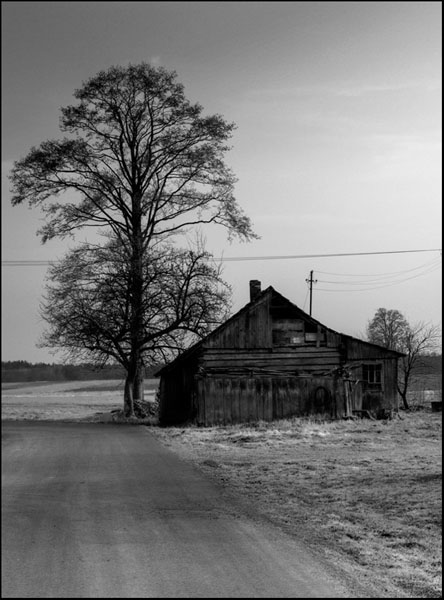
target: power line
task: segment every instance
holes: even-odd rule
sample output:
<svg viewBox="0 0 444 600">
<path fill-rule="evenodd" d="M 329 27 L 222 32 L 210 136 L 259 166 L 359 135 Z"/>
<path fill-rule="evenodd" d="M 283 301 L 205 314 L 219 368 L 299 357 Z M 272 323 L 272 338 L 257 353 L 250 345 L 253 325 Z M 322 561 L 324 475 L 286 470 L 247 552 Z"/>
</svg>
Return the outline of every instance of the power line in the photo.
<svg viewBox="0 0 444 600">
<path fill-rule="evenodd" d="M 309 288 L 307 285 L 307 290 L 303 305 L 302 310 L 305 310 L 305 307 L 309 292 Z"/>
<path fill-rule="evenodd" d="M 412 250 L 400 250 L 384 251 L 362 252 L 338 253 L 310 254 L 289 255 L 271 256 L 273 255 L 260 256 L 226 257 L 215 258 L 214 260 L 224 262 L 250 261 L 257 260 L 280 260 L 293 259 L 316 258 L 341 257 L 352 256 L 379 255 L 410 253 L 433 252 L 441 252 L 441 249 L 416 249 Z M 28 260 L 6 260 L 2 261 L 2 266 L 46 266 L 54 263 L 56 261 L 42 260 L 36 260 L 30 259 Z"/>
<path fill-rule="evenodd" d="M 254 260 L 264 260 L 287 259 L 312 258 L 334 257 L 349 256 L 376 255 L 407 253 L 432 252 L 441 251 L 441 249 L 418 249 L 414 250 L 403 250 L 385 251 L 363 252 L 339 253 L 313 254 L 290 255 L 274 256 L 243 257 L 224 257 L 217 259 L 226 262 L 231 261 Z"/>
<path fill-rule="evenodd" d="M 440 262 L 441 258 L 437 257 L 431 261 L 420 265 L 411 269 L 393 272 L 362 274 L 364 273 L 340 273 L 326 272 L 317 270 L 317 273 L 324 275 L 328 275 L 342 277 L 372 277 L 389 278 L 406 273 L 415 271 L 427 266 Z"/>
<path fill-rule="evenodd" d="M 350 289 L 342 288 L 339 289 L 317 288 L 317 291 L 328 292 L 351 292 L 368 291 L 390 287 L 397 285 L 416 278 L 421 277 L 427 274 L 438 270 L 439 265 L 434 265 L 434 266 L 424 270 L 424 271 L 415 275 L 401 279 L 397 281 L 387 282 L 379 282 L 381 283 L 372 287 L 366 287 Z M 337 283 L 341 283 L 347 285 L 353 285 L 353 282 L 334 282 Z M 373 282 L 366 282 L 368 283 L 355 284 L 358 285 L 367 285 Z"/>
<path fill-rule="evenodd" d="M 366 279 L 357 281 L 355 280 L 327 280 L 319 279 L 318 282 L 335 285 L 341 285 L 345 284 L 354 286 L 374 284 L 384 284 L 388 281 L 392 281 L 398 279 L 404 275 L 421 269 L 423 273 L 436 267 L 441 264 L 441 258 L 439 257 L 429 262 L 414 268 L 392 273 L 379 274 L 378 276 L 374 275 L 355 275 L 355 277 L 378 277 L 375 279 Z M 352 277 L 352 275 L 343 275 L 341 276 Z"/>
</svg>

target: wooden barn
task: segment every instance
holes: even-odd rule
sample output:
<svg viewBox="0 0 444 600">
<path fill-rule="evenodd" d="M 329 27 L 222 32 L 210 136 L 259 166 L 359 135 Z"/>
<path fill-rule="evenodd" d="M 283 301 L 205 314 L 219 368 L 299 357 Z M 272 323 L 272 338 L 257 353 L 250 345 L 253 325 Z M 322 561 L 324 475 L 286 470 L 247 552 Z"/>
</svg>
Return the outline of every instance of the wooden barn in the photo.
<svg viewBox="0 0 444 600">
<path fill-rule="evenodd" d="M 155 374 L 160 377 L 160 422 L 164 425 L 191 422 L 201 425 L 225 424 L 319 414 L 333 419 L 362 414 L 380 416 L 398 408 L 397 379 L 397 362 L 401 354 L 332 330 L 307 314 L 271 287 L 261 292 L 260 281 L 250 281 L 250 302 L 206 337 L 191 347 Z"/>
</svg>

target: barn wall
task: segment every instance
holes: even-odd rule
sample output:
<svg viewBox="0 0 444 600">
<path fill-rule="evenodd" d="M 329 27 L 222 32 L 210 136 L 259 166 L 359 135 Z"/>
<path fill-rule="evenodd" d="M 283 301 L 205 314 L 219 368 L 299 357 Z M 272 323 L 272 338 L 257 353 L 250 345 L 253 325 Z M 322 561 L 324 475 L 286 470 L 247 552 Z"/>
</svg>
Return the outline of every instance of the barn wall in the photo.
<svg viewBox="0 0 444 600">
<path fill-rule="evenodd" d="M 196 410 L 196 423 L 200 425 L 230 424 L 262 420 L 267 421 L 306 415 L 321 414 L 331 418 L 341 418 L 345 411 L 345 403 L 341 382 L 332 377 L 246 377 L 210 376 L 212 377 L 197 377 Z"/>
<path fill-rule="evenodd" d="M 382 389 L 369 391 L 366 387 L 362 380 L 363 374 L 362 365 L 360 368 L 352 370 L 352 379 L 356 379 L 357 383 L 352 382 L 350 385 L 352 390 L 351 396 L 352 400 L 351 405 L 353 410 L 366 410 L 376 416 L 387 410 L 396 410 L 398 407 L 398 394 L 396 385 L 397 379 L 397 358 L 381 358 L 378 360 L 364 359 L 364 364 L 380 364 L 382 367 Z"/>
<path fill-rule="evenodd" d="M 375 417 L 383 410 L 398 409 L 398 397 L 396 389 L 397 359 L 387 359 L 383 361 L 383 392 L 365 395 L 362 383 L 348 382 L 339 377 L 318 374 L 312 361 L 306 364 L 307 375 L 296 375 L 294 356 L 290 358 L 284 353 L 277 353 L 282 355 L 276 369 L 270 369 L 270 358 L 274 353 L 256 352 L 254 356 L 247 355 L 253 361 L 249 364 L 246 355 L 240 363 L 238 354 L 229 352 L 207 351 L 201 359 L 200 375 L 196 375 L 199 363 L 178 368 L 162 376 L 160 388 L 161 399 L 160 408 L 160 420 L 163 425 L 191 421 L 201 425 L 226 424 L 277 419 L 314 414 L 323 414 L 334 419 L 353 414 L 352 410 L 369 410 Z M 338 358 L 336 354 L 332 359 L 337 367 Z M 353 378 L 359 379 L 360 373 L 356 370 Z M 325 370 L 326 363 L 323 361 L 321 370 Z M 235 356 L 238 361 L 230 365 Z M 309 375 L 310 365 L 313 370 Z M 250 373 L 245 370 L 251 367 Z"/>
<path fill-rule="evenodd" d="M 317 372 L 322 373 L 330 371 L 338 367 L 340 363 L 340 353 L 335 349 L 323 347 L 319 348 L 302 346 L 293 348 L 257 349 L 244 349 L 240 350 L 208 348 L 204 350 L 198 365 L 208 373 L 216 373 L 228 375 L 236 372 L 241 373 L 258 370 L 273 372 L 288 372 L 294 374 Z"/>
<path fill-rule="evenodd" d="M 266 296 L 262 301 L 237 315 L 235 319 L 228 321 L 208 338 L 204 345 L 205 347 L 216 348 L 267 348 L 271 347 L 271 332 L 269 312 L 269 300 Z"/>
<path fill-rule="evenodd" d="M 397 410 L 399 405 L 399 398 L 397 389 L 398 367 L 398 359 L 393 358 L 384 360 L 384 400 L 382 408 L 389 410 L 393 409 Z"/>
</svg>

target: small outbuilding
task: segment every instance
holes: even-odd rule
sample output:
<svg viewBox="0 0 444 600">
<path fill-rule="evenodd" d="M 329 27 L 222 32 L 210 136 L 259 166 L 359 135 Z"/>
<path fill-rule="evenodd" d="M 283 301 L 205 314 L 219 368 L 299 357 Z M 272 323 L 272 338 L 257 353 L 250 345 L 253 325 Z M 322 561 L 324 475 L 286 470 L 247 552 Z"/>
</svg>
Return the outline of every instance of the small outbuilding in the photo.
<svg viewBox="0 0 444 600">
<path fill-rule="evenodd" d="M 190 422 L 200 425 L 228 424 L 261 420 L 267 421 L 294 416 L 321 415 L 331 418 L 340 418 L 363 414 L 378 416 L 385 415 L 398 408 L 397 376 L 398 360 L 402 354 L 335 331 L 310 316 L 271 287 L 261 292 L 261 282 L 254 280 L 250 282 L 250 302 L 216 329 L 156 373 L 160 378 L 159 418 L 162 425 Z"/>
</svg>

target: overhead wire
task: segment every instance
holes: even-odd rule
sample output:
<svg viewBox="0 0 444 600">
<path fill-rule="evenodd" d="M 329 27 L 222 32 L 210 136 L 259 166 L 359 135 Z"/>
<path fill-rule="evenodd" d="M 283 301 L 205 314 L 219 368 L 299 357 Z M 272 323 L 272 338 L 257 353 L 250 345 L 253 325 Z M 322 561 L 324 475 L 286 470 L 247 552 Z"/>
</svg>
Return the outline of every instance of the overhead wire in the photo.
<svg viewBox="0 0 444 600">
<path fill-rule="evenodd" d="M 398 254 L 405 253 L 436 252 L 440 252 L 442 249 L 417 249 L 413 250 L 403 250 L 383 251 L 361 252 L 335 253 L 309 254 L 291 255 L 269 256 L 232 257 L 224 257 L 216 259 L 225 262 L 248 260 L 274 260 L 310 258 L 323 258 L 332 257 L 353 256 L 376 255 Z"/>
<path fill-rule="evenodd" d="M 438 258 L 414 268 L 396 272 L 378 274 L 377 279 L 367 279 L 356 281 L 346 280 L 348 281 L 340 280 L 317 279 L 318 282 L 334 285 L 343 285 L 343 284 L 356 286 L 360 285 L 379 284 L 384 284 L 389 280 L 393 280 L 394 278 L 398 278 L 408 273 L 412 273 L 421 269 L 425 272 L 429 269 L 439 265 L 442 259 Z M 337 276 L 358 277 L 376 277 L 376 274 L 372 275 L 366 275 L 336 274 Z M 317 275 L 321 271 L 316 271 Z"/>
<path fill-rule="evenodd" d="M 303 305 L 302 310 L 305 310 L 306 303 L 308 298 L 309 292 L 309 287 L 307 284 L 307 290 Z"/>
<path fill-rule="evenodd" d="M 343 288 L 337 289 L 333 289 L 318 287 L 316 287 L 316 291 L 331 292 L 345 292 L 368 291 L 390 287 L 403 283 L 410 280 L 418 278 L 430 273 L 434 272 L 440 268 L 440 264 L 434 264 L 420 273 L 394 281 L 388 282 L 381 282 L 377 285 L 370 287 L 365 287 L 350 289 Z M 353 285 L 353 282 L 333 282 L 337 284 Z M 372 282 L 355 282 L 356 285 L 367 285 Z"/>
<path fill-rule="evenodd" d="M 424 267 L 441 261 L 441 257 L 437 257 L 431 261 L 422 264 L 414 268 L 405 270 L 388 272 L 380 273 L 339 273 L 327 272 L 316 269 L 316 274 L 337 276 L 344 277 L 373 277 L 390 278 L 390 277 L 418 270 Z"/>
<path fill-rule="evenodd" d="M 251 261 L 254 260 L 278 260 L 293 259 L 316 258 L 341 257 L 346 256 L 384 255 L 391 254 L 416 253 L 427 252 L 441 252 L 441 249 L 416 249 L 412 250 L 400 250 L 384 251 L 362 252 L 334 253 L 310 254 L 288 255 L 278 255 L 254 256 L 224 257 L 213 258 L 213 260 L 223 262 Z M 2 266 L 45 266 L 53 263 L 55 261 L 45 260 L 24 259 L 22 260 L 2 260 Z"/>
<path fill-rule="evenodd" d="M 437 257 L 431 261 L 407 270 L 365 275 L 365 274 L 336 273 L 320 271 L 316 270 L 316 273 L 341 277 L 377 277 L 377 279 L 357 281 L 337 281 L 318 279 L 316 283 L 322 283 L 335 286 L 340 285 L 354 286 L 354 289 L 332 289 L 320 287 L 316 287 L 316 291 L 329 292 L 344 292 L 369 291 L 389 287 L 403 283 L 406 281 L 420 277 L 437 270 L 441 261 L 441 257 Z M 429 252 L 437 252 L 441 249 L 418 249 L 416 250 L 380 251 L 370 252 L 317 254 L 305 255 L 277 256 L 251 257 L 224 257 L 216 260 L 226 261 L 255 260 L 264 260 L 298 258 L 319 257 L 351 256 L 374 255 L 402 253 Z M 6 260 L 2 261 L 2 266 L 47 266 L 53 264 L 58 261 L 30 259 L 24 259 L 20 260 Z M 418 274 L 400 279 L 399 276 L 420 270 L 423 270 Z M 308 296 L 308 290 L 304 303 L 304 307 Z M 398 277 L 394 282 L 392 278 Z"/>
</svg>

